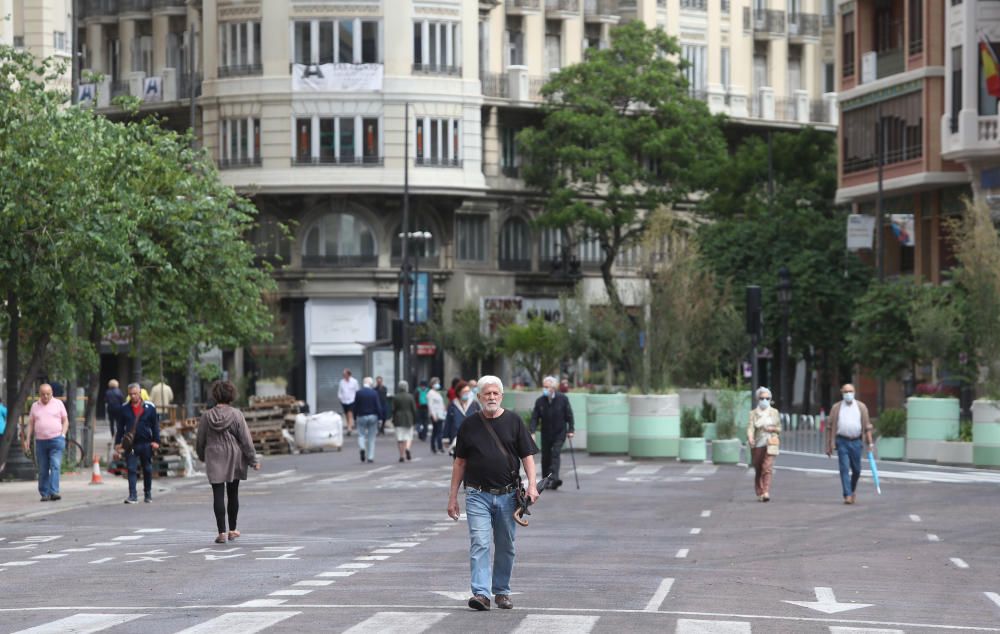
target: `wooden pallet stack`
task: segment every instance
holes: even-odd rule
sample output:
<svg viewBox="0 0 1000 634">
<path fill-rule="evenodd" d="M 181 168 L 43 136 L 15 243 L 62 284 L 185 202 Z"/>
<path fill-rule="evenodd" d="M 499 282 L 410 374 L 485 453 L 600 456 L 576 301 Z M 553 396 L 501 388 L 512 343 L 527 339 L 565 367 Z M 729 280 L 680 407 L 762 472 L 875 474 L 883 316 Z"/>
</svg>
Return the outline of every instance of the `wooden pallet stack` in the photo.
<svg viewBox="0 0 1000 634">
<path fill-rule="evenodd" d="M 279 396 L 263 397 L 251 396 L 249 400 L 249 406 L 245 413 L 259 409 L 281 408 L 283 419 L 282 427 L 294 433 L 295 418 L 304 406 L 303 402 L 290 395 L 281 395 Z"/>
<path fill-rule="evenodd" d="M 185 475 L 185 462 L 181 452 L 181 446 L 177 436 L 183 436 L 184 441 L 193 449 L 195 445 L 198 422 L 197 418 L 166 420 L 160 422 L 160 449 L 154 457 L 153 467 L 154 477 L 168 477 Z"/>
</svg>

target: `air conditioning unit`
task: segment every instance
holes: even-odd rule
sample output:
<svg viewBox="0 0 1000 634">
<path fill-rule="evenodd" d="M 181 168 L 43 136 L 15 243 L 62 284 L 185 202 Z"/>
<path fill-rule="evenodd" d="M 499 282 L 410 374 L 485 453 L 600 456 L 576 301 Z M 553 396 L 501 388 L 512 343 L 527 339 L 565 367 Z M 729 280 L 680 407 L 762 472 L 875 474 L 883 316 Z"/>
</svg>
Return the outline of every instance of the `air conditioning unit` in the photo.
<svg viewBox="0 0 1000 634">
<path fill-rule="evenodd" d="M 877 79 L 877 68 L 878 54 L 875 50 L 862 55 L 861 74 L 861 83 L 864 84 L 872 82 Z"/>
</svg>

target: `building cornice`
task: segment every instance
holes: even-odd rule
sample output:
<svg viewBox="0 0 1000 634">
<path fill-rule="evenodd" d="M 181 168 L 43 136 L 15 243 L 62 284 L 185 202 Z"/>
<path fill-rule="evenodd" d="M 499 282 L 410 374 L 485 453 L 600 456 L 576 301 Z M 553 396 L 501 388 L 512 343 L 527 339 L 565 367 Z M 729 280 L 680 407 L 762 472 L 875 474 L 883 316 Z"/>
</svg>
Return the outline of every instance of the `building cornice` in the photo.
<svg viewBox="0 0 1000 634">
<path fill-rule="evenodd" d="M 897 74 L 865 84 L 849 90 L 838 92 L 838 103 L 842 110 L 845 103 L 886 90 L 886 98 L 895 96 L 894 87 L 916 81 L 920 81 L 930 78 L 945 78 L 945 66 L 926 66 L 910 71 Z"/>
<path fill-rule="evenodd" d="M 887 195 L 896 195 L 904 193 L 947 186 L 968 184 L 970 179 L 968 173 L 964 171 L 954 172 L 924 172 L 883 180 L 883 192 Z M 864 184 L 851 187 L 839 188 L 836 193 L 835 204 L 848 204 L 871 199 L 878 195 L 878 181 L 873 181 Z"/>
</svg>

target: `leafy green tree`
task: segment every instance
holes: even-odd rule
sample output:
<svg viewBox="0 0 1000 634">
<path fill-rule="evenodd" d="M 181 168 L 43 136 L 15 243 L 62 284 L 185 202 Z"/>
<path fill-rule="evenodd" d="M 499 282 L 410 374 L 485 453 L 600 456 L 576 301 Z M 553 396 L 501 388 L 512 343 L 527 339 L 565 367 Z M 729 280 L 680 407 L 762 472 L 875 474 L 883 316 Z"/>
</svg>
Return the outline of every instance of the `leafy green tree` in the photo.
<svg viewBox="0 0 1000 634">
<path fill-rule="evenodd" d="M 956 286 L 923 285 L 915 288 L 913 304 L 908 313 L 908 319 L 914 342 L 915 352 L 920 360 L 931 365 L 931 382 L 937 385 L 940 367 L 944 364 L 951 368 L 957 367 L 957 362 L 965 342 L 964 334 L 965 330 L 966 297 L 963 288 Z"/>
<path fill-rule="evenodd" d="M 512 357 L 514 362 L 527 370 L 535 384 L 540 386 L 545 376 L 557 373 L 561 362 L 569 357 L 571 349 L 570 334 L 564 324 L 545 321 L 542 317 L 535 317 L 524 325 L 512 324 L 505 326 L 500 333 L 501 338 L 500 351 Z"/>
<path fill-rule="evenodd" d="M 523 171 L 525 181 L 545 194 L 544 208 L 537 222 L 542 226 L 572 229 L 577 240 L 596 239 L 601 247 L 601 273 L 612 311 L 622 314 L 622 302 L 611 271 L 617 256 L 640 241 L 650 211 L 687 200 L 691 193 L 705 188 L 726 154 L 719 119 L 712 116 L 703 102 L 690 95 L 682 64 L 676 61 L 680 51 L 677 41 L 660 29 L 649 29 L 636 20 L 613 30 L 611 48 L 588 51 L 584 62 L 565 68 L 554 74 L 542 89 L 544 119 L 539 127 L 524 129 L 517 138 L 525 163 Z"/>
<path fill-rule="evenodd" d="M 484 333 L 479 309 L 475 304 L 452 310 L 450 321 L 446 322 L 439 320 L 427 324 L 428 335 L 461 365 L 463 373 L 470 371 L 481 377 L 483 362 L 496 354 L 497 340 L 496 335 Z"/>
<path fill-rule="evenodd" d="M 865 368 L 869 369 L 876 378 L 889 380 L 898 377 L 902 372 L 912 369 L 920 355 L 915 343 L 909 316 L 915 302 L 917 290 L 914 284 L 907 280 L 873 282 L 862 296 L 858 297 L 855 306 L 853 327 L 847 337 L 848 350 L 852 357 Z"/>
</svg>

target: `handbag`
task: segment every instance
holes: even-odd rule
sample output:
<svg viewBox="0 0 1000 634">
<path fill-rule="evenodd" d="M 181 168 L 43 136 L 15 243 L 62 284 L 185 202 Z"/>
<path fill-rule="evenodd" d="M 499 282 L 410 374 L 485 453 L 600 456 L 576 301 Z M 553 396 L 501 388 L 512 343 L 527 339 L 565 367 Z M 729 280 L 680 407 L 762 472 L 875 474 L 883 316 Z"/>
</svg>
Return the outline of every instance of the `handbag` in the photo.
<svg viewBox="0 0 1000 634">
<path fill-rule="evenodd" d="M 768 437 L 766 447 L 767 451 L 767 455 L 775 456 L 779 454 L 780 446 L 780 439 L 778 435 L 773 434 Z"/>
<path fill-rule="evenodd" d="M 132 452 L 138 423 L 141 416 L 137 417 L 131 429 L 124 433 L 121 443 L 123 453 L 127 455 Z"/>
</svg>

